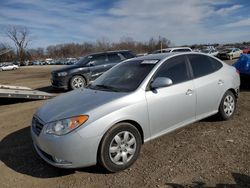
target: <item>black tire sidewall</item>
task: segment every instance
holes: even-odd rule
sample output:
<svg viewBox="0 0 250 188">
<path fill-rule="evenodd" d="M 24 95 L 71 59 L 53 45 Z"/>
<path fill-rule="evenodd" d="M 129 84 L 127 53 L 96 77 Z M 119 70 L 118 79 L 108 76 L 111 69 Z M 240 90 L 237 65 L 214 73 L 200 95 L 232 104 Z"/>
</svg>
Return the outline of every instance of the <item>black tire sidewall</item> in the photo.
<svg viewBox="0 0 250 188">
<path fill-rule="evenodd" d="M 129 123 L 118 123 L 109 130 L 104 136 L 101 142 L 101 143 L 98 154 L 98 161 L 104 168 L 110 172 L 116 172 L 121 171 L 128 168 L 129 167 L 136 161 L 139 155 L 142 143 L 141 136 L 137 128 Z M 117 165 L 112 162 L 109 156 L 109 147 L 111 142 L 115 136 L 116 135 L 120 132 L 122 132 L 123 131 L 128 131 L 133 134 L 136 140 L 136 150 L 134 155 L 130 161 L 127 164 L 123 165 Z"/>
<path fill-rule="evenodd" d="M 224 95 L 221 101 L 219 109 L 219 115 L 223 120 L 227 120 L 231 118 L 234 114 L 236 110 L 236 100 L 235 96 L 231 91 L 227 91 Z M 229 95 L 232 96 L 234 100 L 234 109 L 233 113 L 229 116 L 227 116 L 224 110 L 224 102 L 225 98 Z"/>
</svg>

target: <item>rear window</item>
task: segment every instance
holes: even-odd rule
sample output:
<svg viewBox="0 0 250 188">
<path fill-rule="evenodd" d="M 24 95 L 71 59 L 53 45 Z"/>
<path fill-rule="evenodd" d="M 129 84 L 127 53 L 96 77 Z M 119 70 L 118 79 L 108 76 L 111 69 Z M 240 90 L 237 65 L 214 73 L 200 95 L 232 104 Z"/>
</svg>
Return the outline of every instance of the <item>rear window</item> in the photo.
<svg viewBox="0 0 250 188">
<path fill-rule="evenodd" d="M 222 64 L 217 60 L 211 57 L 203 55 L 199 55 L 191 54 L 193 55 L 188 55 L 188 57 L 190 61 L 194 76 L 196 78 L 204 76 L 214 72 L 218 70 L 222 67 Z"/>
</svg>

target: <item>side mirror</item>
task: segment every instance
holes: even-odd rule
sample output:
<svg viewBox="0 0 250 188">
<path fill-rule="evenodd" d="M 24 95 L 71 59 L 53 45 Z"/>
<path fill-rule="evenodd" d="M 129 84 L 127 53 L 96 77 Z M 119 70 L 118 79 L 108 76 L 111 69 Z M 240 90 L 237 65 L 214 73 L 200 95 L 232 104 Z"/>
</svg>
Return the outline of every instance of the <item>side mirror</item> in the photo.
<svg viewBox="0 0 250 188">
<path fill-rule="evenodd" d="M 152 82 L 150 86 L 152 88 L 150 89 L 154 89 L 161 88 L 170 86 L 174 83 L 173 82 L 170 78 L 164 77 L 159 77 L 157 78 Z"/>
</svg>

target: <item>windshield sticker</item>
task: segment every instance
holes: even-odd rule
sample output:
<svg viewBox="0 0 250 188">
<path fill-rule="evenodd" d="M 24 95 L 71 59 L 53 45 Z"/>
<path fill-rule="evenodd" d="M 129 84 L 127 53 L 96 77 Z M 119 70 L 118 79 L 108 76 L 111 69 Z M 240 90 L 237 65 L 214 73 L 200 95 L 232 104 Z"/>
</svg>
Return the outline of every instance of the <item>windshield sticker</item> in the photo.
<svg viewBox="0 0 250 188">
<path fill-rule="evenodd" d="M 160 60 L 145 60 L 140 63 L 142 64 L 155 64 Z"/>
</svg>

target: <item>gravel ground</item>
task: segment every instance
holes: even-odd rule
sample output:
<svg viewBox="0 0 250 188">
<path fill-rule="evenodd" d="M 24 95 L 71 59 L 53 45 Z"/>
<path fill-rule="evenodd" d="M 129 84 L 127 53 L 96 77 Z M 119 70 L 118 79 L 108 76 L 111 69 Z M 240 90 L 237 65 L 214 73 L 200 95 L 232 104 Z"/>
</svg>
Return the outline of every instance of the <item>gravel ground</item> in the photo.
<svg viewBox="0 0 250 188">
<path fill-rule="evenodd" d="M 38 157 L 33 148 L 29 130 L 29 125 L 33 114 L 38 107 L 42 105 L 45 101 L 37 101 L 13 100 L 0 99 L 0 174 L 0 187 L 24 187 L 28 188 L 35 187 L 131 187 L 214 187 L 250 187 L 250 87 L 250 81 L 244 80 L 243 87 L 241 91 L 235 115 L 231 120 L 224 122 L 212 117 L 190 125 L 154 140 L 143 145 L 139 159 L 131 168 L 119 173 L 111 174 L 106 173 L 101 167 L 97 166 L 86 168 L 70 170 L 60 169 L 47 165 L 43 160 Z M 50 86 L 50 82 L 49 78 L 51 69 L 55 69 L 55 66 L 37 66 L 21 68 L 16 71 L 6 71 L 0 72 L 0 80 L 1 84 L 7 84 L 31 87 L 32 88 L 55 93 L 64 92 L 53 90 Z"/>
</svg>

